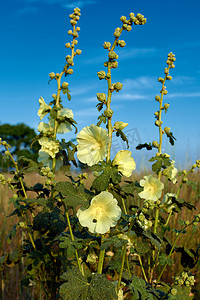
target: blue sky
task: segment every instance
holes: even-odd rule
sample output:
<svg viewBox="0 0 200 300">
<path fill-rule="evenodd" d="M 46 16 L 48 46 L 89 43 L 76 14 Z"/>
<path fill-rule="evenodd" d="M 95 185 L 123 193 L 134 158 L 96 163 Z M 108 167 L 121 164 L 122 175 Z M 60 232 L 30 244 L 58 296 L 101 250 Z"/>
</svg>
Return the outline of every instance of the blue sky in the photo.
<svg viewBox="0 0 200 300">
<path fill-rule="evenodd" d="M 163 75 L 163 71 L 166 66 L 167 54 L 172 51 L 176 56 L 175 68 L 171 72 L 173 80 L 167 83 L 168 94 L 164 100 L 171 104 L 167 114 L 163 114 L 163 126 L 169 126 L 177 139 L 176 145 L 172 148 L 164 138 L 163 151 L 171 153 L 179 165 L 183 165 L 191 159 L 193 163 L 200 155 L 200 124 L 199 120 L 200 104 L 200 40 L 199 36 L 200 28 L 200 21 L 199 17 L 200 5 L 199 0 L 166 1 L 154 0 L 122 1 L 86 0 L 82 1 L 60 0 L 9 0 L 1 3 L 0 22 L 1 32 L 0 67 L 0 89 L 1 109 L 0 122 L 14 124 L 23 122 L 36 129 L 39 121 L 37 114 L 39 96 L 43 97 L 47 103 L 52 99 L 51 95 L 57 91 L 55 83 L 48 84 L 50 72 L 60 72 L 64 65 L 66 55 L 71 53 L 64 47 L 65 43 L 70 41 L 67 31 L 71 29 L 68 16 L 77 5 L 80 9 L 82 14 L 79 23 L 80 30 L 78 47 L 83 53 L 75 58 L 74 74 L 69 77 L 69 87 L 72 97 L 71 103 L 63 96 L 63 105 L 72 109 L 79 129 L 97 122 L 98 112 L 95 107 L 97 103 L 96 92 L 107 92 L 106 82 L 100 81 L 97 76 L 97 71 L 105 70 L 103 64 L 107 57 L 107 53 L 102 46 L 104 41 L 114 42 L 113 33 L 116 27 L 121 27 L 120 17 L 124 15 L 128 17 L 130 12 L 143 14 L 147 19 L 147 23 L 143 26 L 133 26 L 132 32 L 124 32 L 120 39 L 124 39 L 127 47 L 120 49 L 115 49 L 119 56 L 119 67 L 112 72 L 113 82 L 120 81 L 125 85 L 120 93 L 113 95 L 112 102 L 112 108 L 114 112 L 114 121 L 121 121 L 130 123 L 126 130 L 131 137 L 130 148 L 137 160 L 144 160 L 148 154 L 145 150 L 139 151 L 134 150 L 138 142 L 149 142 L 158 139 L 158 130 L 154 125 L 154 112 L 158 109 L 158 105 L 154 98 L 160 92 L 161 84 L 157 82 L 157 78 Z M 120 150 L 121 144 L 119 140 L 114 142 L 116 151 Z M 65 139 L 73 138 L 74 134 L 65 134 Z"/>
</svg>

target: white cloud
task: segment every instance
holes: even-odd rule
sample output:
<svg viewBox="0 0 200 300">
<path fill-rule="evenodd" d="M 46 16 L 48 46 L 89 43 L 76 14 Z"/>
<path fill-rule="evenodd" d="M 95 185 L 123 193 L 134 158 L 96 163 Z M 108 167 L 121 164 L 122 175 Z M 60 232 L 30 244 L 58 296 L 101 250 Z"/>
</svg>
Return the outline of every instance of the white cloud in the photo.
<svg viewBox="0 0 200 300">
<path fill-rule="evenodd" d="M 150 89 L 157 87 L 157 78 L 155 77 L 145 76 L 141 76 L 133 79 L 132 78 L 128 78 L 123 81 L 124 87 L 124 88 L 129 89 L 145 90 L 143 88 Z"/>
<path fill-rule="evenodd" d="M 193 92 L 189 93 L 173 93 L 168 95 L 169 98 L 197 98 L 199 97 L 200 99 L 200 92 Z"/>
<path fill-rule="evenodd" d="M 151 47 L 149 48 L 128 48 L 122 49 L 118 51 L 119 53 L 119 59 L 127 59 L 131 57 L 132 58 L 142 56 L 148 56 L 152 54 L 157 52 L 158 50 L 155 48 Z"/>
<path fill-rule="evenodd" d="M 76 118 L 78 115 L 78 117 L 82 116 L 86 117 L 93 116 L 98 116 L 98 112 L 96 108 L 87 108 L 89 109 L 74 110 L 74 114 Z"/>
<path fill-rule="evenodd" d="M 77 7 L 81 8 L 86 5 L 96 4 L 95 3 L 97 2 L 93 0 L 85 0 L 83 1 L 75 1 L 67 4 L 63 4 L 62 6 L 66 8 L 73 8 Z"/>
<path fill-rule="evenodd" d="M 187 76 L 174 76 L 172 80 L 172 83 L 175 85 L 180 85 L 191 84 L 195 82 L 195 78 Z"/>
</svg>

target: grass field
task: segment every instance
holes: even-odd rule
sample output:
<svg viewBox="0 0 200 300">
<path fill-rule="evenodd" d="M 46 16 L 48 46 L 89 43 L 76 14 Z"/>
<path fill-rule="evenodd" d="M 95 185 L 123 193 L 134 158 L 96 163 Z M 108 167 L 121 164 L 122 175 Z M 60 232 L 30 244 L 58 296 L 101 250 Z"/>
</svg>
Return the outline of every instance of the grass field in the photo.
<svg viewBox="0 0 200 300">
<path fill-rule="evenodd" d="M 40 287 L 35 286 L 31 286 L 28 291 L 20 291 L 20 281 L 22 277 L 23 261 L 14 267 L 7 267 L 1 271 L 0 298 L 3 300 L 11 299 L 16 300 L 43 299 L 42 295 L 40 292 Z M 11 192 L 6 187 L 0 186 L 0 256 L 3 256 L 7 252 L 12 251 L 16 245 L 21 243 L 22 239 L 22 233 L 19 232 L 9 245 L 6 240 L 6 236 L 12 228 L 16 221 L 16 217 L 5 217 L 13 211 L 13 204 L 8 202 L 11 196 Z M 171 220 L 173 228 L 178 228 L 179 226 L 178 220 L 192 220 L 192 216 L 200 213 L 200 203 L 199 199 L 200 191 L 200 172 L 195 172 L 190 175 L 189 180 L 196 183 L 196 191 L 193 190 L 191 185 L 185 184 L 182 188 L 180 195 L 180 197 L 195 205 L 196 209 L 192 212 L 184 208 L 179 215 L 175 214 Z M 198 231 L 194 233 L 191 230 L 184 235 L 178 243 L 179 246 L 197 250 L 198 245 L 200 245 L 200 232 Z M 173 264 L 165 273 L 162 280 L 166 282 L 172 282 L 175 275 L 179 275 L 183 269 L 180 263 L 180 259 L 176 259 Z M 200 273 L 199 266 L 195 266 L 192 270 L 196 280 L 194 295 L 195 293 L 195 299 L 200 299 L 200 293 L 197 291 L 200 290 Z M 35 174 L 29 174 L 24 178 L 28 185 L 32 186 L 39 181 L 39 175 Z M 164 194 L 168 191 L 174 193 L 177 189 L 177 184 L 174 185 L 166 181 Z M 58 180 L 62 181 L 66 180 L 66 176 L 61 172 L 56 175 Z M 132 180 L 140 180 L 143 174 L 132 175 Z M 174 241 L 174 233 L 169 232 L 170 239 Z M 135 199 L 137 205 L 142 200 L 136 196 Z M 89 188 L 91 181 L 90 176 L 87 182 Z"/>
</svg>

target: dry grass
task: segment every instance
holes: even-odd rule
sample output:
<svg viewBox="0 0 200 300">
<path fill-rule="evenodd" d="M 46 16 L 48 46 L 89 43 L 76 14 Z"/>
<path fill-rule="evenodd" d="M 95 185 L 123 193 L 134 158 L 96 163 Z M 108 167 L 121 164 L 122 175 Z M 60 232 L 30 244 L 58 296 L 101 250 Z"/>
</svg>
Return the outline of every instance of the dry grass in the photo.
<svg viewBox="0 0 200 300">
<path fill-rule="evenodd" d="M 12 194 L 6 187 L 0 186 L 0 256 L 7 252 L 12 251 L 18 243 L 21 243 L 21 233 L 18 233 L 18 236 L 13 239 L 9 245 L 5 239 L 7 235 L 12 228 L 16 221 L 16 217 L 5 217 L 13 211 L 13 204 L 8 202 Z M 22 265 L 20 264 L 12 268 L 6 268 L 1 273 L 1 284 L 0 289 L 1 299 L 5 300 L 9 299 L 18 300 L 41 299 L 37 294 L 37 287 L 31 289 L 27 292 L 19 293 L 19 284 L 21 277 L 21 271 Z M 200 184 L 199 171 L 191 174 L 189 179 L 199 184 L 197 193 L 189 186 L 185 184 L 181 190 L 180 197 L 195 205 L 196 211 L 192 212 L 185 208 L 184 208 L 180 214 L 175 214 L 171 221 L 172 228 L 179 228 L 178 219 L 191 221 L 194 215 L 200 213 L 200 203 L 199 198 L 195 198 L 197 194 L 200 195 Z M 178 245 L 190 249 L 197 249 L 198 245 L 200 245 L 200 232 L 193 233 L 191 230 L 179 240 Z M 172 277 L 178 274 L 179 275 L 183 269 L 177 257 L 176 260 L 170 269 L 166 271 L 162 279 L 164 282 L 173 282 Z M 32 186 L 40 180 L 41 182 L 41 177 L 36 174 L 30 174 L 26 176 L 25 180 L 28 185 Z M 197 281 L 196 284 L 196 289 L 200 291 L 200 276 L 198 268 L 196 267 L 192 270 Z M 177 190 L 177 185 L 166 182 L 165 189 L 173 193 Z M 66 176 L 61 172 L 57 174 L 57 180 L 63 181 L 67 180 Z M 142 178 L 143 174 L 137 174 L 131 178 L 134 180 L 138 180 Z M 92 179 L 91 175 L 87 181 L 87 187 L 91 186 Z M 136 197 L 135 199 L 136 203 L 129 203 L 132 204 L 137 204 L 142 200 Z M 174 235 L 171 231 L 169 234 L 171 240 L 174 241 Z M 199 299 L 198 297 L 194 299 Z"/>
</svg>

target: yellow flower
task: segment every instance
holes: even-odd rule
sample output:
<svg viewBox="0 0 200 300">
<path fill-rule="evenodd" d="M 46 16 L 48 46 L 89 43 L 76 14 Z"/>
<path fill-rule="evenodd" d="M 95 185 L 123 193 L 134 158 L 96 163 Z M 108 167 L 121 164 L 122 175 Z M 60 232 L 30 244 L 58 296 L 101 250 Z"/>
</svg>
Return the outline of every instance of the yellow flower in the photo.
<svg viewBox="0 0 200 300">
<path fill-rule="evenodd" d="M 41 146 L 41 151 L 45 152 L 51 156 L 53 158 L 55 157 L 56 153 L 60 152 L 59 151 L 59 142 L 57 141 L 50 140 L 50 139 L 46 137 L 41 137 L 43 138 L 39 139 L 39 142 L 42 147 Z"/>
<path fill-rule="evenodd" d="M 40 97 L 39 101 L 40 107 L 38 111 L 38 115 L 40 118 L 41 121 L 45 115 L 51 110 L 51 107 L 45 103 L 44 99 L 41 97 Z"/>
<path fill-rule="evenodd" d="M 53 133 L 53 128 L 48 124 L 44 122 L 40 122 L 37 129 L 40 133 L 50 133 L 48 134 Z"/>
<path fill-rule="evenodd" d="M 162 190 L 164 187 L 163 183 L 161 182 L 156 178 L 151 175 L 147 175 L 149 176 L 144 176 L 144 179 L 140 180 L 140 185 L 144 187 L 144 190 L 138 194 L 140 197 L 146 200 L 151 200 L 156 201 L 161 197 L 162 191 Z"/>
<path fill-rule="evenodd" d="M 52 169 L 52 165 L 53 161 L 51 157 L 48 153 L 44 152 L 41 150 L 39 150 L 39 153 L 38 162 L 42 162 L 44 166 L 49 167 L 51 169 Z M 56 164 L 55 171 L 57 171 L 63 164 L 63 159 L 64 158 L 60 157 L 56 159 Z"/>
<path fill-rule="evenodd" d="M 116 155 L 113 161 L 113 165 L 117 165 L 118 167 L 118 171 L 122 173 L 124 176 L 129 177 L 132 175 L 132 171 L 136 169 L 136 164 L 134 160 L 131 156 L 131 151 L 125 150 L 120 150 Z"/>
<path fill-rule="evenodd" d="M 174 165 L 175 161 L 173 159 L 171 162 L 171 165 L 167 168 L 163 170 L 163 175 L 165 175 L 169 180 L 173 182 L 174 185 L 177 181 L 177 178 L 176 177 L 178 172 L 177 167 L 176 169 Z"/>
<path fill-rule="evenodd" d="M 77 138 L 78 145 L 77 146 L 77 156 L 79 160 L 83 163 L 85 163 L 89 166 L 91 166 L 105 159 L 107 155 L 109 139 L 109 137 L 106 129 L 102 129 L 102 128 L 92 124 L 91 126 L 87 126 L 85 127 L 78 133 Z"/>
<path fill-rule="evenodd" d="M 61 121 L 58 123 L 57 132 L 57 133 L 62 134 L 67 133 L 65 132 L 70 132 L 72 130 L 72 126 L 66 119 L 65 121 L 65 117 L 71 119 L 73 119 L 74 115 L 71 109 L 65 108 L 63 108 L 57 112 L 57 120 Z M 49 122 L 50 126 L 54 128 L 55 119 L 49 118 Z"/>
<path fill-rule="evenodd" d="M 121 216 L 121 210 L 116 199 L 114 198 L 112 194 L 106 191 L 103 191 L 92 199 L 91 203 L 89 208 L 84 210 L 80 209 L 77 212 L 77 216 L 81 225 L 88 228 L 88 230 L 92 233 L 96 233 L 103 234 L 109 231 L 110 227 L 114 227 L 117 223 Z"/>
</svg>

